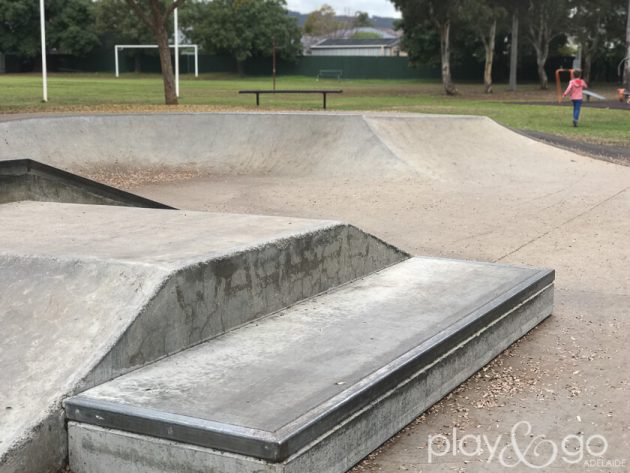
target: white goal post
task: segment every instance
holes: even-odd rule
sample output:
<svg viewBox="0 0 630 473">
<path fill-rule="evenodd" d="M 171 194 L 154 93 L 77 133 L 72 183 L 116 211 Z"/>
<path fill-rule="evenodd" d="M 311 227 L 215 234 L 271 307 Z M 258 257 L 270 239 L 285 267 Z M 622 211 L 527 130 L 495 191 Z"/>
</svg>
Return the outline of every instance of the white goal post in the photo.
<svg viewBox="0 0 630 473">
<path fill-rule="evenodd" d="M 115 74 L 118 79 L 120 74 L 119 69 L 119 51 L 126 49 L 153 49 L 158 48 L 158 45 L 148 44 L 143 45 L 115 45 Z M 195 62 L 194 60 L 195 70 L 195 77 L 199 76 L 198 46 L 199 45 L 185 45 L 179 44 L 178 48 L 191 48 L 194 50 L 194 54 Z M 175 48 L 175 45 L 169 45 L 170 48 Z"/>
</svg>

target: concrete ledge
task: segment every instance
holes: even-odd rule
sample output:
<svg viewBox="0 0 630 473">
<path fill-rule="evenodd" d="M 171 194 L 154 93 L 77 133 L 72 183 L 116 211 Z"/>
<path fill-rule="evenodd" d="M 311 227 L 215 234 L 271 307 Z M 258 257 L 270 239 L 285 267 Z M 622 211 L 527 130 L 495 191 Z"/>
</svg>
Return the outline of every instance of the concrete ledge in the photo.
<svg viewBox="0 0 630 473">
<path fill-rule="evenodd" d="M 81 204 L 114 205 L 163 209 L 172 209 L 172 207 L 123 191 L 30 159 L 20 159 L 18 160 L 0 160 L 0 204 L 28 200 L 34 201 L 57 202 Z"/>
<path fill-rule="evenodd" d="M 331 293 L 303 303 L 258 324 L 117 379 L 66 401 L 67 416 L 75 421 L 173 441 L 221 451 L 283 465 L 282 471 L 344 471 L 456 386 L 551 313 L 553 302 L 553 272 L 474 263 L 414 258 Z M 110 450 L 109 442 L 89 444 L 94 455 Z M 352 340 L 376 340 L 363 347 L 351 344 Z M 450 280 L 453 284 L 449 294 L 444 284 Z M 81 459 L 87 453 L 78 450 L 73 453 Z M 327 371 L 317 367 L 325 358 Z M 296 341 L 278 342 L 294 335 Z M 256 385 L 256 390 L 250 393 L 247 387 Z M 125 457 L 124 448 L 115 454 Z M 275 339 L 278 346 L 268 345 Z"/>
<path fill-rule="evenodd" d="M 340 473 L 346 471 L 433 404 L 473 374 L 550 314 L 553 306 L 553 285 L 547 285 L 501 315 L 488 325 L 473 333 L 429 364 L 418 370 L 313 441 L 280 462 L 270 462 L 247 456 L 76 422 L 69 423 L 70 464 L 75 473 L 110 473 L 114 471 L 135 471 L 145 473 L 220 471 L 224 473 L 257 473 L 261 471 L 292 473 L 314 472 L 323 473 Z"/>
</svg>

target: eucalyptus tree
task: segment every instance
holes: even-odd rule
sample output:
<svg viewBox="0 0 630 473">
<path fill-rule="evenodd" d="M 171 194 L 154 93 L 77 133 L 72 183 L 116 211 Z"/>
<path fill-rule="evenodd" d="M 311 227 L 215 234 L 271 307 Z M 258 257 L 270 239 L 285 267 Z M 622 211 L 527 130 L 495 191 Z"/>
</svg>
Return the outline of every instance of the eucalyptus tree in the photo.
<svg viewBox="0 0 630 473">
<path fill-rule="evenodd" d="M 453 82 L 451 71 L 451 30 L 453 22 L 461 12 L 462 0 L 390 0 L 402 14 L 402 19 L 399 23 L 407 37 L 406 42 L 410 43 L 412 38 L 417 35 L 417 26 L 422 25 L 431 25 L 439 37 L 440 47 L 440 57 L 442 81 L 445 92 L 449 95 L 456 95 L 458 91 Z"/>
<path fill-rule="evenodd" d="M 626 13 L 626 0 L 572 0 L 571 31 L 580 47 L 581 52 L 583 76 L 588 83 L 591 78 L 591 72 L 593 61 L 611 49 L 623 43 L 623 35 Z"/>
<path fill-rule="evenodd" d="M 509 31 L 510 53 L 509 76 L 509 83 L 508 90 L 513 91 L 517 91 L 517 77 L 519 52 L 520 26 L 527 13 L 527 2 L 522 0 L 499 0 L 499 2 L 505 9 L 511 24 Z"/>
<path fill-rule="evenodd" d="M 528 0 L 527 16 L 526 20 L 527 24 L 527 35 L 530 42 L 535 51 L 538 75 L 541 89 L 548 89 L 548 78 L 545 69 L 546 63 L 549 56 L 550 45 L 553 39 L 566 32 L 569 26 L 570 16 L 570 4 L 569 0 Z"/>
<path fill-rule="evenodd" d="M 492 93 L 493 89 L 493 81 L 492 74 L 497 33 L 497 24 L 506 17 L 507 13 L 500 0 L 465 0 L 463 7 L 463 17 L 467 23 L 481 41 L 484 47 L 485 54 L 484 75 L 484 89 L 485 93 Z"/>
</svg>

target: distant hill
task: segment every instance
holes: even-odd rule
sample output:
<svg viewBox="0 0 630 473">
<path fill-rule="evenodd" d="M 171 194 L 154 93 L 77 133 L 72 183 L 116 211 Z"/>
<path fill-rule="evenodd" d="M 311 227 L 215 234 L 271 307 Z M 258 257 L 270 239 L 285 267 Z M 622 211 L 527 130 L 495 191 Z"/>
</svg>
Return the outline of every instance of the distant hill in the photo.
<svg viewBox="0 0 630 473">
<path fill-rule="evenodd" d="M 374 27 L 379 28 L 394 29 L 394 23 L 397 18 L 381 17 L 375 16 L 371 16 L 370 19 L 373 23 Z M 294 11 L 288 11 L 289 16 L 294 17 L 298 19 L 298 25 L 302 28 L 308 16 L 308 13 L 302 13 Z M 336 18 L 338 21 L 343 22 L 348 21 L 350 17 L 343 15 L 337 15 Z"/>
</svg>

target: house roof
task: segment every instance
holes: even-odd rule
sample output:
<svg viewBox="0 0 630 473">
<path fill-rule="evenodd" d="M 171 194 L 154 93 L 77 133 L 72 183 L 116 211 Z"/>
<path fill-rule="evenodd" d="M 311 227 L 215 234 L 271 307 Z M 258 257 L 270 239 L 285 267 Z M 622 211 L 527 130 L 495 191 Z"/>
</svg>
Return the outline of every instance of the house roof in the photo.
<svg viewBox="0 0 630 473">
<path fill-rule="evenodd" d="M 397 38 L 403 35 L 401 33 L 391 29 L 370 27 L 358 27 L 345 30 L 343 34 L 336 37 L 343 38 L 352 38 L 358 33 L 369 33 L 373 34 L 376 38 L 388 38 L 386 39 Z"/>
<path fill-rule="evenodd" d="M 326 39 L 312 46 L 313 49 L 320 48 L 346 48 L 369 47 L 390 47 L 399 43 L 400 39 L 398 38 L 389 38 L 367 39 Z"/>
</svg>

